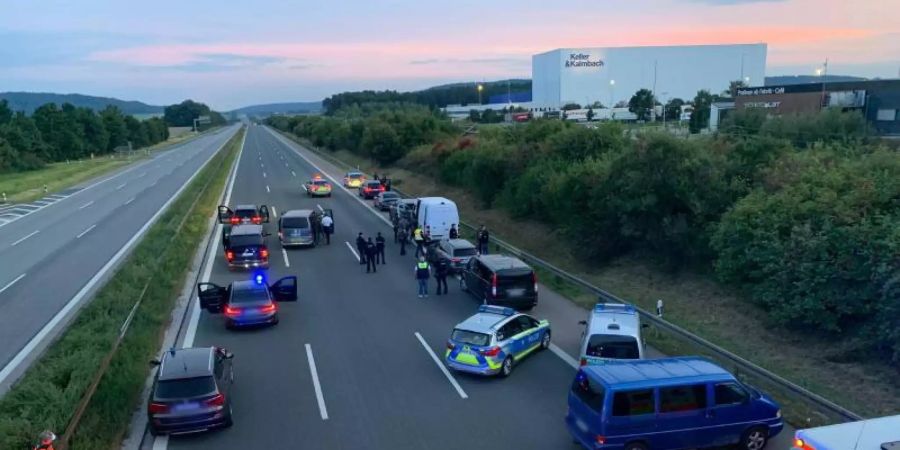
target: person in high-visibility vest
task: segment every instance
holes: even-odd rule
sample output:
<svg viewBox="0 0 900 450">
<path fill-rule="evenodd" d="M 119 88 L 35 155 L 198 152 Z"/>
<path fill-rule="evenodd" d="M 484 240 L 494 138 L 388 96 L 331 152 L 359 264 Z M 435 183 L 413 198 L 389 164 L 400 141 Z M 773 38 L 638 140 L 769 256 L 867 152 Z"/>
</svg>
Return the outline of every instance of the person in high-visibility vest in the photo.
<svg viewBox="0 0 900 450">
<path fill-rule="evenodd" d="M 421 227 L 417 226 L 413 233 L 413 238 L 415 242 L 416 246 L 416 250 L 415 257 L 417 258 L 421 256 L 425 255 L 424 245 L 425 239 L 424 233 Z"/>
<path fill-rule="evenodd" d="M 34 447 L 34 450 L 54 450 L 53 443 L 57 437 L 54 433 L 48 430 L 40 433 L 39 438 L 39 444 Z"/>
<path fill-rule="evenodd" d="M 418 298 L 423 298 L 428 296 L 427 288 L 428 280 L 430 276 L 430 267 L 424 256 L 420 256 L 415 268 L 415 275 L 418 286 Z"/>
</svg>

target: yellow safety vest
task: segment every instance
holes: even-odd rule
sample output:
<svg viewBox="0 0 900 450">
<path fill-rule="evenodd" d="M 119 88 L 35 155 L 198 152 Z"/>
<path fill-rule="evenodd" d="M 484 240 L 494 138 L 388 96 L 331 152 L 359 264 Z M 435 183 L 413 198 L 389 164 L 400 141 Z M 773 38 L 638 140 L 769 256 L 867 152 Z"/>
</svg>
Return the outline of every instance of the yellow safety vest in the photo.
<svg viewBox="0 0 900 450">
<path fill-rule="evenodd" d="M 414 239 L 418 240 L 422 240 L 423 238 L 422 233 L 423 233 L 421 228 L 417 228 L 414 232 Z"/>
</svg>

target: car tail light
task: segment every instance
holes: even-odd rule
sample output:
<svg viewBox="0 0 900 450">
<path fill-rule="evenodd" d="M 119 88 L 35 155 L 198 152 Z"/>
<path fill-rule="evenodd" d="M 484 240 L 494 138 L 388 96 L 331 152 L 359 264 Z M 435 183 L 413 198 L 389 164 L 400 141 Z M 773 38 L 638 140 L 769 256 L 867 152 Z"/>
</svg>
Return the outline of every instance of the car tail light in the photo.
<svg viewBox="0 0 900 450">
<path fill-rule="evenodd" d="M 461 258 L 451 258 L 451 261 L 455 263 L 457 263 L 461 262 Z"/>
<path fill-rule="evenodd" d="M 224 309 L 224 313 L 226 316 L 233 317 L 238 316 L 241 314 L 242 310 L 239 308 L 234 307 L 230 306 L 226 306 Z"/>
<path fill-rule="evenodd" d="M 534 291 L 536 294 L 538 291 L 538 281 L 537 274 L 534 272 L 532 272 L 532 277 L 533 281 Z"/>
<path fill-rule="evenodd" d="M 492 275 L 492 279 L 491 283 L 492 283 L 491 293 L 493 297 L 497 297 L 497 292 L 498 278 L 496 273 Z"/>
<path fill-rule="evenodd" d="M 169 412 L 169 405 L 163 403 L 151 402 L 148 407 L 149 414 L 163 414 Z"/>
<path fill-rule="evenodd" d="M 261 248 L 260 251 L 260 255 L 263 259 L 267 259 L 269 256 L 269 252 L 267 248 Z"/>
<path fill-rule="evenodd" d="M 446 346 L 448 350 L 452 350 L 455 349 L 455 344 L 451 341 L 447 341 Z"/>
<path fill-rule="evenodd" d="M 205 405 L 209 407 L 224 406 L 225 402 L 225 396 L 220 393 L 205 401 Z"/>
<path fill-rule="evenodd" d="M 586 358 L 582 357 L 581 359 L 580 357 L 580 366 L 585 366 L 587 365 L 587 361 Z"/>
<path fill-rule="evenodd" d="M 276 305 L 273 303 L 271 303 L 266 305 L 259 308 L 259 312 L 262 313 L 266 313 L 266 314 L 275 312 L 277 309 Z"/>
<path fill-rule="evenodd" d="M 260 224 L 262 220 L 261 216 L 260 216 L 256 215 L 258 216 L 253 216 L 251 220 L 254 224 Z"/>
<path fill-rule="evenodd" d="M 234 216 L 230 218 L 230 222 L 232 225 L 236 225 L 240 223 L 240 219 L 241 218 Z"/>
<path fill-rule="evenodd" d="M 497 356 L 498 355 L 500 351 L 500 347 L 498 345 L 487 350 L 485 350 L 481 352 L 484 356 L 493 357 Z"/>
<path fill-rule="evenodd" d="M 812 445 L 806 443 L 803 439 L 797 438 L 795 439 L 794 440 L 793 447 L 799 450 L 816 450 L 815 447 L 811 446 Z"/>
<path fill-rule="evenodd" d="M 596 437 L 595 435 L 595 440 L 596 444 L 600 445 L 604 445 L 606 441 L 606 440 L 605 436 L 597 435 Z"/>
<path fill-rule="evenodd" d="M 234 255 L 233 251 L 226 251 L 226 253 L 225 255 L 227 260 L 230 261 L 234 259 Z"/>
</svg>

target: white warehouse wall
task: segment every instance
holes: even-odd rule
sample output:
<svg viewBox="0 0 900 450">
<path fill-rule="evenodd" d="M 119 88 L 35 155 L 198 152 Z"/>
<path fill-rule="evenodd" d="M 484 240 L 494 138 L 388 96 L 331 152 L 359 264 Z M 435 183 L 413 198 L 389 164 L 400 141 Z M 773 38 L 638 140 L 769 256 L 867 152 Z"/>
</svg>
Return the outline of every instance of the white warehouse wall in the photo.
<svg viewBox="0 0 900 450">
<path fill-rule="evenodd" d="M 743 76 L 748 85 L 760 85 L 764 84 L 767 44 L 736 44 L 730 45 L 664 46 L 654 47 L 582 48 L 558 49 L 532 56 L 533 104 L 537 107 L 558 107 L 566 103 L 590 104 L 597 100 L 607 106 L 629 98 L 640 88 L 654 89 L 654 66 L 656 66 L 656 96 L 661 102 L 677 97 L 690 101 L 701 88 L 716 93 L 726 90 L 730 81 L 739 80 Z"/>
</svg>

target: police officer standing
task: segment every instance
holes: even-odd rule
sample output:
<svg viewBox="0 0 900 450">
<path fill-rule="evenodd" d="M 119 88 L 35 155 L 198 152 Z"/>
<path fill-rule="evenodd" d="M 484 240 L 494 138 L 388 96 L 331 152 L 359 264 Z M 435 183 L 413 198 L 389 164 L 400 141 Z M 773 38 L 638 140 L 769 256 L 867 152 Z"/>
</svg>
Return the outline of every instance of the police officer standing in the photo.
<svg viewBox="0 0 900 450">
<path fill-rule="evenodd" d="M 330 245 L 330 237 L 333 232 L 333 219 L 327 215 L 323 215 L 321 222 L 327 245 Z"/>
<path fill-rule="evenodd" d="M 379 231 L 375 239 L 376 247 L 376 263 L 386 264 L 385 255 L 385 239 Z"/>
<path fill-rule="evenodd" d="M 434 274 L 437 284 L 437 295 L 442 295 L 442 286 L 443 288 L 443 294 L 447 296 L 448 292 L 447 278 L 449 271 L 449 265 L 445 258 L 440 258 L 436 264 Z"/>
<path fill-rule="evenodd" d="M 314 240 L 314 244 L 317 246 L 320 240 L 321 228 L 321 218 L 320 214 L 314 214 L 312 220 L 312 229 Z"/>
<path fill-rule="evenodd" d="M 484 255 L 488 254 L 489 244 L 489 233 L 485 225 L 481 225 L 480 229 L 477 234 L 478 248 L 479 252 Z"/>
<path fill-rule="evenodd" d="M 363 236 L 363 232 L 360 232 L 356 240 L 356 245 L 358 252 L 360 260 L 360 265 L 366 264 L 366 241 Z"/>
<path fill-rule="evenodd" d="M 365 244 L 366 262 L 366 269 L 367 273 L 371 272 L 377 272 L 377 247 L 370 236 Z"/>
<path fill-rule="evenodd" d="M 428 296 L 427 291 L 427 286 L 430 275 L 429 265 L 426 261 L 424 256 L 420 256 L 415 267 L 415 275 L 418 286 L 418 296 L 420 299 Z"/>
<path fill-rule="evenodd" d="M 398 237 L 400 245 L 400 255 L 402 256 L 406 255 L 406 246 L 409 241 L 409 233 L 407 228 L 404 226 L 400 228 Z"/>
<path fill-rule="evenodd" d="M 417 258 L 425 255 L 424 246 L 424 234 L 422 228 L 418 225 L 413 232 L 413 239 L 416 245 L 416 251 L 415 255 Z"/>
</svg>

